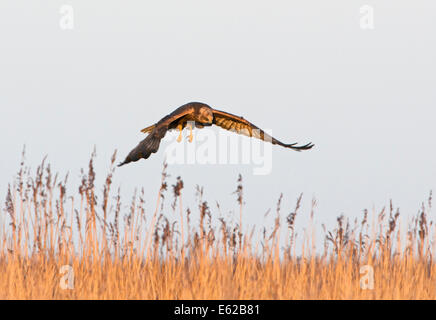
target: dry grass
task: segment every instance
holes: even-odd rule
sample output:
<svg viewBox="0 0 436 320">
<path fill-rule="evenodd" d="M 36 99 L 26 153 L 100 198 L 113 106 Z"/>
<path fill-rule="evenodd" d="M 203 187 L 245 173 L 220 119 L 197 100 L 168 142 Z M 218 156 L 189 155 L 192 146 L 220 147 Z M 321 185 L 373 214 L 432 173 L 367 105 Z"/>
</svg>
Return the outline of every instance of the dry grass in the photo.
<svg viewBox="0 0 436 320">
<path fill-rule="evenodd" d="M 436 299 L 436 270 L 432 255 L 434 248 L 434 225 L 426 219 L 431 206 L 431 195 L 416 217 L 405 228 L 400 226 L 400 213 L 391 205 L 380 212 L 373 223 L 365 210 L 362 220 L 351 223 L 342 216 L 337 219 L 337 226 L 331 231 L 324 230 L 325 240 L 323 249 L 316 248 L 313 228 L 309 226 L 301 239 L 296 236 L 295 223 L 302 199 L 300 195 L 294 210 L 285 217 L 281 216 L 281 196 L 277 204 L 276 219 L 271 231 L 243 233 L 243 192 L 242 177 L 238 178 L 236 224 L 221 219 L 213 224 L 211 208 L 203 198 L 203 189 L 197 188 L 198 208 L 194 210 L 184 209 L 182 201 L 183 181 L 179 178 L 169 187 L 165 165 L 162 175 L 162 183 L 158 191 L 155 212 L 145 212 L 145 203 L 157 195 L 145 195 L 143 191 L 133 197 L 128 210 L 123 209 L 119 189 L 114 196 L 111 188 L 115 154 L 111 169 L 104 184 L 101 201 L 97 201 L 94 169 L 92 156 L 87 172 L 82 172 L 82 182 L 77 195 L 67 195 L 67 178 L 61 180 L 43 163 L 33 175 L 22 163 L 15 182 L 10 186 L 1 218 L 0 243 L 0 299 Z M 372 273 L 359 273 L 365 264 L 373 268 L 374 289 L 361 289 L 361 278 Z M 64 265 L 72 266 L 74 281 L 64 283 L 75 284 L 73 289 L 62 289 L 60 283 L 69 274 Z M 171 209 L 164 209 L 162 199 L 170 192 L 173 196 Z M 310 214 L 310 224 L 313 225 L 313 210 Z M 172 222 L 167 216 L 178 217 Z"/>
</svg>

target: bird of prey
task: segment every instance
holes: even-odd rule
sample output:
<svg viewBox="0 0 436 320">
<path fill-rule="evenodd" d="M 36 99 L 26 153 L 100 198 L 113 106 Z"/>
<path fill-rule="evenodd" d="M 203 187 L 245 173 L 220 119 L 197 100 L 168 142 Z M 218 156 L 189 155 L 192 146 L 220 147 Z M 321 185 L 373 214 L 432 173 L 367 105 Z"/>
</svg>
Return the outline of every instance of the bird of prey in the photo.
<svg viewBox="0 0 436 320">
<path fill-rule="evenodd" d="M 127 156 L 123 162 L 117 166 L 121 166 L 130 162 L 137 161 L 142 158 L 147 159 L 152 153 L 156 153 L 159 147 L 161 139 L 164 137 L 167 131 L 175 129 L 180 132 L 177 141 L 180 142 L 182 138 L 182 130 L 187 126 L 190 130 L 189 140 L 191 143 L 193 138 L 192 131 L 192 124 L 197 128 L 202 128 L 206 126 L 217 125 L 227 130 L 236 132 L 236 133 L 252 137 L 298 151 L 311 149 L 314 145 L 310 143 L 300 146 L 296 143 L 288 144 L 283 143 L 269 135 L 261 129 L 243 118 L 226 112 L 217 110 L 212 108 L 206 104 L 198 102 L 190 102 L 178 108 L 154 124 L 141 130 L 144 133 L 149 133 L 147 137 L 138 144 Z"/>
</svg>

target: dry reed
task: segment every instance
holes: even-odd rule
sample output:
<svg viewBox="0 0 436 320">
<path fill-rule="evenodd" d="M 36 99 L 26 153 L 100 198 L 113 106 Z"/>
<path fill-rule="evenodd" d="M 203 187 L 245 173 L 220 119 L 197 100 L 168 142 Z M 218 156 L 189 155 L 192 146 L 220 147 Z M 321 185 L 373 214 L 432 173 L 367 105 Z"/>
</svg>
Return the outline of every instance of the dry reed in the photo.
<svg viewBox="0 0 436 320">
<path fill-rule="evenodd" d="M 303 198 L 299 195 L 295 208 L 287 216 L 282 217 L 282 194 L 278 200 L 275 218 L 271 233 L 267 230 L 245 232 L 243 226 L 243 187 L 241 175 L 237 181 L 238 223 L 232 223 L 220 216 L 218 225 L 212 221 L 213 212 L 204 197 L 202 188 L 197 187 L 198 221 L 194 221 L 194 211 L 183 207 L 183 181 L 179 176 L 172 186 L 173 196 L 172 215 L 165 214 L 164 198 L 167 194 L 169 176 L 165 164 L 154 213 L 147 214 L 144 203 L 150 200 L 143 191 L 134 194 L 128 209 L 124 211 L 119 188 L 114 194 L 111 188 L 116 154 L 112 157 L 110 170 L 103 186 L 102 198 L 99 202 L 95 184 L 94 157 L 93 153 L 86 172 L 82 170 L 82 181 L 77 194 L 67 195 L 68 176 L 62 179 L 52 173 L 49 165 L 43 161 L 34 174 L 22 162 L 16 180 L 9 186 L 0 222 L 0 299 L 436 299 L 436 271 L 433 257 L 435 238 L 433 222 L 428 220 L 432 198 L 431 194 L 415 218 L 405 226 L 400 225 L 400 213 L 391 202 L 388 208 L 381 211 L 370 224 L 368 211 L 364 211 L 361 221 L 355 220 L 353 224 L 343 216 L 338 217 L 336 227 L 329 232 L 324 225 L 325 239 L 322 250 L 316 243 L 312 210 L 310 214 L 310 223 L 299 242 L 295 224 Z M 172 222 L 168 216 L 176 217 Z"/>
</svg>

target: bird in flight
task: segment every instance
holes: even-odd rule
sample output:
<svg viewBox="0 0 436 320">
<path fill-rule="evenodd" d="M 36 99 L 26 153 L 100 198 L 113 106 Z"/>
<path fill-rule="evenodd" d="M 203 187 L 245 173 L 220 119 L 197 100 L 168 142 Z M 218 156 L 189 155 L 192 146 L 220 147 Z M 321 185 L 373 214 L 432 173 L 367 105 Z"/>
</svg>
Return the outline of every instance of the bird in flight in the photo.
<svg viewBox="0 0 436 320">
<path fill-rule="evenodd" d="M 190 128 L 189 142 L 192 142 L 193 136 L 192 131 L 193 125 L 197 128 L 201 128 L 208 126 L 217 125 L 227 130 L 236 132 L 236 133 L 252 137 L 298 151 L 311 149 L 314 145 L 310 143 L 300 146 L 296 143 L 288 144 L 283 143 L 269 135 L 261 129 L 243 118 L 226 112 L 217 110 L 212 108 L 206 104 L 198 102 L 190 102 L 178 108 L 154 124 L 141 130 L 144 133 L 148 133 L 148 136 L 137 145 L 127 156 L 123 162 L 118 165 L 119 166 L 132 162 L 137 161 L 142 158 L 147 159 L 152 153 L 156 153 L 159 147 L 161 139 L 164 137 L 167 131 L 175 129 L 179 131 L 179 135 L 176 141 L 180 142 L 182 138 L 182 130 L 186 127 Z"/>
</svg>

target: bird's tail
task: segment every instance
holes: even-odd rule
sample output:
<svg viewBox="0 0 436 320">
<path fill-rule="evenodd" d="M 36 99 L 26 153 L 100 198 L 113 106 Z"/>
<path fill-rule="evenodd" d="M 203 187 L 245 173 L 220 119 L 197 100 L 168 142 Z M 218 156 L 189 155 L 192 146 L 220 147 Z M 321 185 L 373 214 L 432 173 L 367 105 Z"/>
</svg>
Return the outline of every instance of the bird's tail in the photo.
<svg viewBox="0 0 436 320">
<path fill-rule="evenodd" d="M 151 132 L 155 127 L 155 125 L 150 125 L 152 126 L 149 126 L 141 130 L 141 132 L 146 133 Z"/>
</svg>

